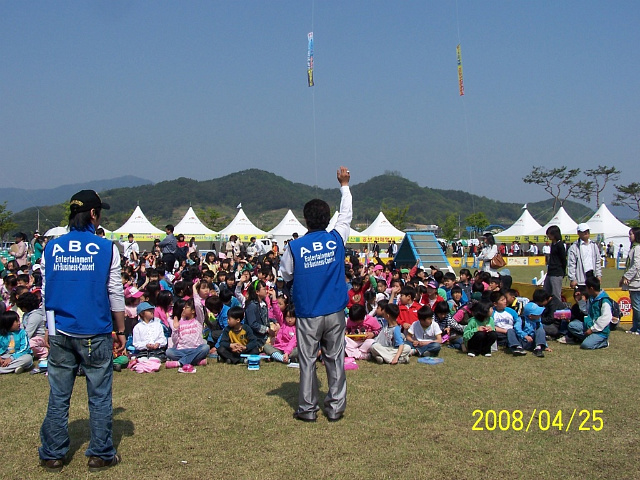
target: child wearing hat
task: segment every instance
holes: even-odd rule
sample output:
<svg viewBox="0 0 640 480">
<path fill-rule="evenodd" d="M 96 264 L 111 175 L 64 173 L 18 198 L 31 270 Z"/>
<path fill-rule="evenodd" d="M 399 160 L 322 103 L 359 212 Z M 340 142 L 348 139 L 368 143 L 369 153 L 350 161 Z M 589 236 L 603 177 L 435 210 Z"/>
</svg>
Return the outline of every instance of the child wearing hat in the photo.
<svg viewBox="0 0 640 480">
<path fill-rule="evenodd" d="M 137 313 L 140 320 L 133 329 L 133 345 L 135 349 L 133 355 L 136 357 L 156 357 L 166 361 L 166 356 L 165 352 L 167 345 L 167 339 L 159 319 L 154 318 L 154 313 L 155 307 L 146 301 L 137 305 Z"/>
<path fill-rule="evenodd" d="M 514 322 L 514 327 L 515 337 L 512 335 L 507 335 L 508 345 L 514 355 L 522 355 L 526 354 L 525 350 L 533 351 L 534 356 L 544 358 L 544 350 L 547 349 L 546 336 L 541 320 L 545 307 L 537 305 L 535 302 L 528 302 L 525 306 L 523 312 L 523 322 Z"/>
</svg>

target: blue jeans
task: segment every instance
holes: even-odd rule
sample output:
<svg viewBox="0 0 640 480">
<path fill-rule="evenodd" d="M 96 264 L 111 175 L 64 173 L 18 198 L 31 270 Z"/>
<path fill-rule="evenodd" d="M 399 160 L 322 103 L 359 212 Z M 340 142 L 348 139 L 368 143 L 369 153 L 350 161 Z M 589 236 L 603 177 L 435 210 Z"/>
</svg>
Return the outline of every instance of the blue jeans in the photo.
<svg viewBox="0 0 640 480">
<path fill-rule="evenodd" d="M 632 307 L 632 326 L 630 330 L 634 332 L 640 331 L 640 291 L 629 291 L 630 298 Z"/>
<path fill-rule="evenodd" d="M 48 409 L 40 431 L 42 445 L 39 449 L 39 455 L 42 460 L 63 459 L 69 451 L 70 441 L 68 430 L 68 415 L 73 388 L 78 367 L 82 366 L 86 376 L 91 436 L 85 455 L 111 459 L 116 453 L 112 438 L 112 407 L 113 343 L 111 335 L 98 335 L 91 338 L 75 338 L 60 334 L 49 337 L 50 349 L 48 360 L 48 378 L 50 386 Z"/>
<path fill-rule="evenodd" d="M 432 342 L 426 345 L 422 346 L 414 347 L 412 343 L 408 342 L 404 342 L 412 348 L 415 348 L 421 357 L 426 356 L 437 357 L 441 349 L 441 344 L 437 342 Z"/>
<path fill-rule="evenodd" d="M 535 330 L 533 337 L 533 342 L 530 342 L 525 339 L 519 339 L 516 334 L 515 329 L 511 329 L 507 330 L 507 344 L 510 349 L 514 349 L 518 347 L 522 347 L 526 350 L 534 350 L 536 346 L 540 345 L 546 348 L 547 345 L 546 340 L 546 334 L 544 328 L 541 326 Z"/>
<path fill-rule="evenodd" d="M 170 348 L 166 350 L 166 355 L 169 360 L 179 361 L 180 365 L 182 366 L 190 364 L 192 365 L 196 365 L 208 356 L 210 350 L 208 344 L 203 344 L 198 347 L 194 348 L 180 349 Z"/>
<path fill-rule="evenodd" d="M 568 328 L 571 335 L 579 342 L 581 342 L 580 348 L 585 349 L 593 349 L 604 348 L 608 346 L 608 338 L 595 333 L 586 336 L 585 333 L 584 323 L 578 320 L 572 320 L 569 324 Z"/>
</svg>

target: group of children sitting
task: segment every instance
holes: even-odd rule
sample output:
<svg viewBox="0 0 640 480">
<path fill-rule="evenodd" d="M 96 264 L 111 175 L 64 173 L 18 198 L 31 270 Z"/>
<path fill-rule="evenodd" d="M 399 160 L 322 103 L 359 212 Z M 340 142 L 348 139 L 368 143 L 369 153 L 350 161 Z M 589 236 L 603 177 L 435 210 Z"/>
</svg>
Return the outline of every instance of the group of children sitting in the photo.
<svg viewBox="0 0 640 480">
<path fill-rule="evenodd" d="M 541 358 L 548 349 L 547 339 L 554 338 L 563 343 L 576 343 L 587 349 L 606 347 L 613 322 L 611 302 L 596 278 L 587 278 L 587 286 L 575 292 L 575 305 L 571 308 L 542 289 L 537 289 L 530 301 L 511 288 L 511 277 L 461 269 L 459 279 L 452 272 L 443 273 L 433 266 L 430 273 L 418 267 L 396 269 L 391 265 L 359 265 L 352 259 L 347 264 L 345 281 L 349 284 L 345 346 L 345 355 L 350 358 L 393 364 L 408 363 L 410 356 L 438 357 L 443 344 L 471 356 L 490 356 L 501 345 L 515 356 L 525 356 L 528 351 Z M 206 364 L 209 356 L 230 364 L 246 363 L 247 355 L 262 354 L 275 361 L 289 363 L 297 361 L 296 316 L 289 288 L 277 274 L 277 263 L 270 259 L 238 258 L 221 259 L 208 256 L 201 262 L 196 262 L 174 273 L 165 271 L 161 263 L 149 263 L 134 273 L 124 262 L 122 278 L 125 293 L 127 346 L 125 351 L 114 351 L 114 355 L 130 365 L 151 360 L 184 373 L 195 373 L 197 366 Z M 5 277 L 0 287 L 7 305 L 0 318 L 0 373 L 19 373 L 30 368 L 34 359 L 46 360 L 48 350 L 45 317 L 40 297 L 41 273 L 37 270 Z"/>
</svg>

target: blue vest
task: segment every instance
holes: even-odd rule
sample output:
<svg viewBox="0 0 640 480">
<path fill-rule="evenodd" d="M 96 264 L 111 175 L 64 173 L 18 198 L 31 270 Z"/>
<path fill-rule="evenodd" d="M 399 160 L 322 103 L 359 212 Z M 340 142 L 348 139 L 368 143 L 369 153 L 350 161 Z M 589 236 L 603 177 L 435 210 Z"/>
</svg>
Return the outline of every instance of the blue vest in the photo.
<svg viewBox="0 0 640 480">
<path fill-rule="evenodd" d="M 56 329 L 71 335 L 88 335 L 111 334 L 113 327 L 108 291 L 108 283 L 113 251 L 113 243 L 94 234 L 92 229 L 84 231 L 72 230 L 67 234 L 48 242 L 44 250 L 45 264 L 45 310 L 55 312 Z"/>
<path fill-rule="evenodd" d="M 348 296 L 345 275 L 345 250 L 343 240 L 339 233 L 335 230 L 328 232 L 323 230 L 311 232 L 289 243 L 289 247 L 294 261 L 294 283 L 292 294 L 297 317 L 308 318 L 332 314 L 344 309 L 348 302 Z"/>
</svg>

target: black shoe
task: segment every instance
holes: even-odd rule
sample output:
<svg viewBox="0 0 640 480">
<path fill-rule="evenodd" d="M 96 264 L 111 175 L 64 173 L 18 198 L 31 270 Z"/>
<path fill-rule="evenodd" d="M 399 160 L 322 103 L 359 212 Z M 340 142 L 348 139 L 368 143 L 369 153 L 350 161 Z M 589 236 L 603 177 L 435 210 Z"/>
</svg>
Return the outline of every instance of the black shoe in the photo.
<svg viewBox="0 0 640 480">
<path fill-rule="evenodd" d="M 527 352 L 523 350 L 520 346 L 520 348 L 516 348 L 512 350 L 512 354 L 515 356 L 523 356 L 527 354 Z"/>
<path fill-rule="evenodd" d="M 342 413 L 339 414 L 335 416 L 333 416 L 327 415 L 327 420 L 330 422 L 338 422 L 343 418 L 344 414 Z"/>
<path fill-rule="evenodd" d="M 63 469 L 64 463 L 64 459 L 54 459 L 48 460 L 40 459 L 40 466 L 46 470 L 50 472 L 59 472 Z"/>
<path fill-rule="evenodd" d="M 310 416 L 302 416 L 304 415 L 297 413 L 299 412 L 294 412 L 293 414 L 293 418 L 304 422 L 316 422 L 317 418 L 315 415 L 308 417 Z"/>
<path fill-rule="evenodd" d="M 543 350 L 540 348 L 535 348 L 533 352 L 534 356 L 541 358 L 542 358 L 545 356 Z"/>
<path fill-rule="evenodd" d="M 88 461 L 89 472 L 94 472 L 104 470 L 115 466 L 121 462 L 121 458 L 119 455 L 115 455 L 110 459 L 106 460 L 99 457 L 91 456 Z"/>
</svg>

